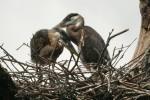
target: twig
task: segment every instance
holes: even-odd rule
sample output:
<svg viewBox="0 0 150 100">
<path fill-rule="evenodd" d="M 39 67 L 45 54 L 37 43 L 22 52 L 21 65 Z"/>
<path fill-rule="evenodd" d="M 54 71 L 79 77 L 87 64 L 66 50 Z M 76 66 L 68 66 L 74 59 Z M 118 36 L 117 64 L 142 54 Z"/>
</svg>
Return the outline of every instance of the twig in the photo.
<svg viewBox="0 0 150 100">
<path fill-rule="evenodd" d="M 122 31 L 111 36 L 111 35 L 114 30 L 112 30 L 109 34 L 106 44 L 104 48 L 101 53 L 101 55 L 98 60 L 97 67 L 101 62 L 102 58 L 104 54 L 104 53 L 109 45 L 109 43 L 111 40 L 112 39 L 115 37 L 120 35 L 128 31 L 130 29 L 126 29 Z"/>
</svg>

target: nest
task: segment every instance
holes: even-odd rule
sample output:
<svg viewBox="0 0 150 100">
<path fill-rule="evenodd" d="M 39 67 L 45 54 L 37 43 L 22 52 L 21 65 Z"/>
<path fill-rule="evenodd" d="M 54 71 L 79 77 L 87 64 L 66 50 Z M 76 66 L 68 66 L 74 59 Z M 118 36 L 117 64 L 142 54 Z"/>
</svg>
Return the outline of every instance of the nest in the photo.
<svg viewBox="0 0 150 100">
<path fill-rule="evenodd" d="M 139 56 L 128 63 L 124 65 L 119 68 L 116 68 L 116 64 L 120 61 L 131 44 L 125 48 L 123 47 L 116 49 L 115 47 L 114 51 L 115 53 L 117 49 L 117 51 L 107 65 L 98 65 L 97 63 L 98 69 L 95 71 L 87 71 L 80 63 L 79 59 L 72 59 L 73 57 L 69 60 L 65 60 L 58 62 L 54 62 L 49 65 L 45 66 L 41 66 L 30 63 L 21 62 L 17 60 L 1 46 L 0 47 L 4 55 L 0 57 L 1 64 L 8 70 L 6 71 L 1 65 L 1 71 L 7 73 L 2 75 L 7 77 L 4 79 L 7 85 L 7 89 L 10 93 L 14 100 L 150 100 L 150 50 L 148 50 L 144 53 Z M 113 36 L 109 36 L 107 45 Z M 1 83 L 0 89 L 3 87 Z M 3 78 L 0 74 L 0 79 Z M 101 58 L 103 54 L 99 57 Z M 3 80 L 0 83 L 4 82 Z M 115 37 L 116 35 L 112 35 Z M 121 32 L 124 33 L 125 31 Z M 69 64 L 72 63 L 74 64 Z"/>
</svg>

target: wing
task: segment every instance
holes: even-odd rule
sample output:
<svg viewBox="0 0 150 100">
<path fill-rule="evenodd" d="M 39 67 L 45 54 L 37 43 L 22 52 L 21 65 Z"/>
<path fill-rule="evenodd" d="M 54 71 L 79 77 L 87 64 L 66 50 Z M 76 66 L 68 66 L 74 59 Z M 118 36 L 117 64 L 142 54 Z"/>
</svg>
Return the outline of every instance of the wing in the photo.
<svg viewBox="0 0 150 100">
<path fill-rule="evenodd" d="M 83 54 L 84 59 L 87 60 L 84 62 L 97 62 L 99 58 L 99 56 L 103 50 L 105 46 L 105 43 L 103 39 L 98 32 L 97 32 L 92 28 L 88 26 L 84 26 L 85 37 L 84 41 L 85 45 L 86 46 L 81 49 L 85 49 L 81 51 L 84 51 Z M 109 55 L 108 50 L 105 50 L 103 57 L 104 55 L 104 59 L 109 60 L 110 60 L 110 56 Z"/>
<path fill-rule="evenodd" d="M 40 53 L 40 50 L 45 46 L 48 44 L 49 44 L 48 34 L 48 30 L 46 29 L 41 29 L 43 30 L 39 30 L 39 31 L 35 33 L 36 34 L 32 36 L 34 37 L 32 37 L 30 42 L 31 54 L 31 59 L 33 62 L 37 62 L 38 61 L 38 57 Z"/>
</svg>

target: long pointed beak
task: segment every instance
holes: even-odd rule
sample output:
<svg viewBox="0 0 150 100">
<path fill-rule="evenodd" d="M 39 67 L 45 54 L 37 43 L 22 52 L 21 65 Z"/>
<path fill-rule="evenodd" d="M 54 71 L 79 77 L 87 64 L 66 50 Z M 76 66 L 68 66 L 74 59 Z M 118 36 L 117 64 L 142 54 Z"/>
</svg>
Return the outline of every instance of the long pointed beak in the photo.
<svg viewBox="0 0 150 100">
<path fill-rule="evenodd" d="M 78 55 L 78 54 L 75 49 L 71 42 L 65 42 L 65 46 L 71 53 L 76 55 L 77 57 Z"/>
<path fill-rule="evenodd" d="M 70 40 L 70 39 L 65 32 L 63 33 L 62 31 L 61 35 L 62 33 L 62 40 L 64 44 L 64 45 L 71 53 L 76 55 L 77 57 L 78 55 L 78 54 L 75 49 Z"/>
<path fill-rule="evenodd" d="M 64 45 L 71 53 L 76 55 L 77 57 L 78 55 L 78 54 L 75 49 L 71 42 L 71 41 L 68 35 L 64 29 L 60 28 L 54 28 L 60 33 L 61 37 L 61 43 L 62 41 Z"/>
</svg>

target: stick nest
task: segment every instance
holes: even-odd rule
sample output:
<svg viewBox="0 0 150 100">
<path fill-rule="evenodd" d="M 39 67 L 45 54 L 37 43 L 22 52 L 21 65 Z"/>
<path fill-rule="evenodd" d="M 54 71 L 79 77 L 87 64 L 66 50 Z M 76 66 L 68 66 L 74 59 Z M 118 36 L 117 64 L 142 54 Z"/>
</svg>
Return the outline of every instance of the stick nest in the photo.
<svg viewBox="0 0 150 100">
<path fill-rule="evenodd" d="M 29 63 L 24 63 L 17 60 L 0 45 L 0 48 L 3 52 L 3 56 L 0 57 L 1 64 L 6 68 L 8 73 L 11 77 L 16 87 L 16 92 L 14 95 L 17 100 L 150 100 L 150 50 L 148 50 L 144 53 L 139 56 L 128 63 L 118 68 L 115 67 L 123 57 L 126 51 L 130 45 L 126 47 L 122 47 L 118 49 L 115 48 L 111 61 L 108 61 L 108 65 L 95 65 L 99 67 L 96 71 L 88 71 L 81 65 L 79 60 L 65 60 L 58 62 L 52 63 L 46 66 L 40 66 L 35 64 Z M 112 37 L 110 31 L 110 35 L 106 44 L 109 44 L 109 42 Z M 115 37 L 116 34 L 112 36 Z"/>
</svg>

